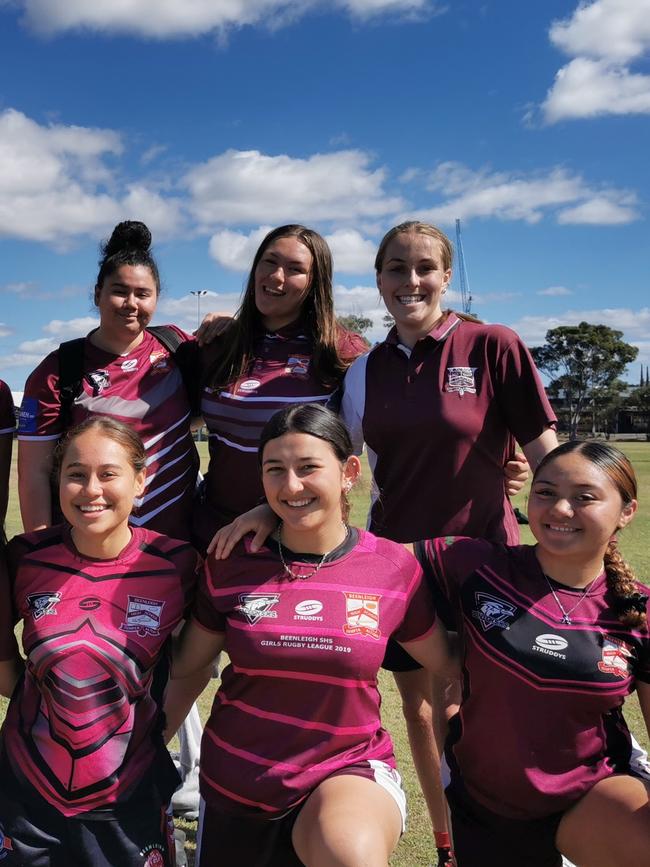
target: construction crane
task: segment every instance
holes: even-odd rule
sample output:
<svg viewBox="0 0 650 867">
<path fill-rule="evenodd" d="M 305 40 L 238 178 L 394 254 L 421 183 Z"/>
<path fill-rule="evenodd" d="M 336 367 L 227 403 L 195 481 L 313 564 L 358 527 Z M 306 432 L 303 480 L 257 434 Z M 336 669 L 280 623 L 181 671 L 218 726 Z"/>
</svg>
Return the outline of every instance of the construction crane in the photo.
<svg viewBox="0 0 650 867">
<path fill-rule="evenodd" d="M 471 315 L 472 295 L 469 287 L 463 249 L 461 231 L 461 224 L 460 219 L 456 219 L 456 236 L 457 270 L 459 274 L 462 308 L 463 313 Z"/>
</svg>

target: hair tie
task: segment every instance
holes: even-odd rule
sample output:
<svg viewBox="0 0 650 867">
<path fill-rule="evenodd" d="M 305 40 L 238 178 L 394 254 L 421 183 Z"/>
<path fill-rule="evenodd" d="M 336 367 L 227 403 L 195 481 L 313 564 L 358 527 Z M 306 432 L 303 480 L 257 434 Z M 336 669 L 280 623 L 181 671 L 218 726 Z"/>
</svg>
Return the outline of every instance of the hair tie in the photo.
<svg viewBox="0 0 650 867">
<path fill-rule="evenodd" d="M 646 608 L 649 596 L 647 594 L 638 591 L 615 596 L 614 605 L 617 613 L 622 613 L 631 609 L 640 613 L 646 613 Z"/>
</svg>

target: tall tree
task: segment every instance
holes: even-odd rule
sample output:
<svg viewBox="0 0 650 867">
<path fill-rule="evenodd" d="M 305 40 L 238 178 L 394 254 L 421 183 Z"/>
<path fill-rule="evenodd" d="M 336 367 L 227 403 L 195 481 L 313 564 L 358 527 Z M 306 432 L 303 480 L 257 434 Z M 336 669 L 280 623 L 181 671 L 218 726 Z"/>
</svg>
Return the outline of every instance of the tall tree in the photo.
<svg viewBox="0 0 650 867">
<path fill-rule="evenodd" d="M 650 384 L 647 383 L 635 389 L 630 393 L 629 404 L 635 406 L 645 415 L 646 423 L 646 440 L 650 441 Z"/>
<path fill-rule="evenodd" d="M 561 326 L 547 331 L 545 345 L 533 348 L 531 352 L 538 367 L 552 378 L 549 391 L 563 394 L 567 405 L 570 437 L 575 438 L 581 417 L 589 408 L 595 415 L 600 393 L 606 393 L 628 364 L 636 358 L 639 349 L 623 341 L 621 332 L 604 325 L 596 325 L 582 322 L 576 326 Z"/>
</svg>

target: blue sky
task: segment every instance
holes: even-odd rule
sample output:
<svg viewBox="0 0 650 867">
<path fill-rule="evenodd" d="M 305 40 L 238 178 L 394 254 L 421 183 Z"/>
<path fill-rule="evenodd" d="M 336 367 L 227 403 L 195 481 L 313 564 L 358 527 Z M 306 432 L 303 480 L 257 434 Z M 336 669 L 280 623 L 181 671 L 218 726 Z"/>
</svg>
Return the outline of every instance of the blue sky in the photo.
<svg viewBox="0 0 650 867">
<path fill-rule="evenodd" d="M 423 217 L 453 234 L 455 217 L 460 217 L 475 314 L 514 327 L 531 346 L 541 343 L 548 328 L 584 320 L 616 326 L 640 351 L 628 377 L 638 382 L 640 362 L 650 364 L 650 245 L 648 241 L 650 73 L 650 0 L 597 0 L 588 3 L 448 0 L 182 0 L 0 0 L 0 376 L 19 392 L 29 371 L 60 341 L 86 332 L 95 322 L 90 298 L 97 270 L 98 244 L 121 218 L 142 219 L 151 226 L 164 286 L 156 321 L 195 327 L 198 308 L 190 290 L 209 290 L 201 309 L 234 310 L 256 245 L 267 228 L 293 220 L 315 227 L 329 239 L 335 257 L 337 310 L 370 316 L 376 340 L 384 333 L 372 266 L 376 244 L 386 229 L 403 218 Z"/>
</svg>

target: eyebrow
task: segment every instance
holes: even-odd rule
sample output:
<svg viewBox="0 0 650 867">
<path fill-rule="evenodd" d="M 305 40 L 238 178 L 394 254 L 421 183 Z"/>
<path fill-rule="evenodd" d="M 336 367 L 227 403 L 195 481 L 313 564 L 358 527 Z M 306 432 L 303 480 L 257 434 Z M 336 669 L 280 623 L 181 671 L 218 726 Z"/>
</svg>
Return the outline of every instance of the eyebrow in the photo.
<svg viewBox="0 0 650 867">
<path fill-rule="evenodd" d="M 73 461 L 65 465 L 66 469 L 76 467 L 82 468 L 86 468 L 89 466 L 80 461 Z M 111 463 L 106 464 L 100 465 L 99 469 L 121 469 L 122 465 Z"/>
<path fill-rule="evenodd" d="M 314 456 L 305 456 L 299 457 L 296 459 L 298 462 L 309 461 L 316 461 L 321 459 Z M 263 465 L 270 464 L 281 464 L 283 463 L 282 459 L 276 459 L 270 458 L 263 461 Z"/>
</svg>

